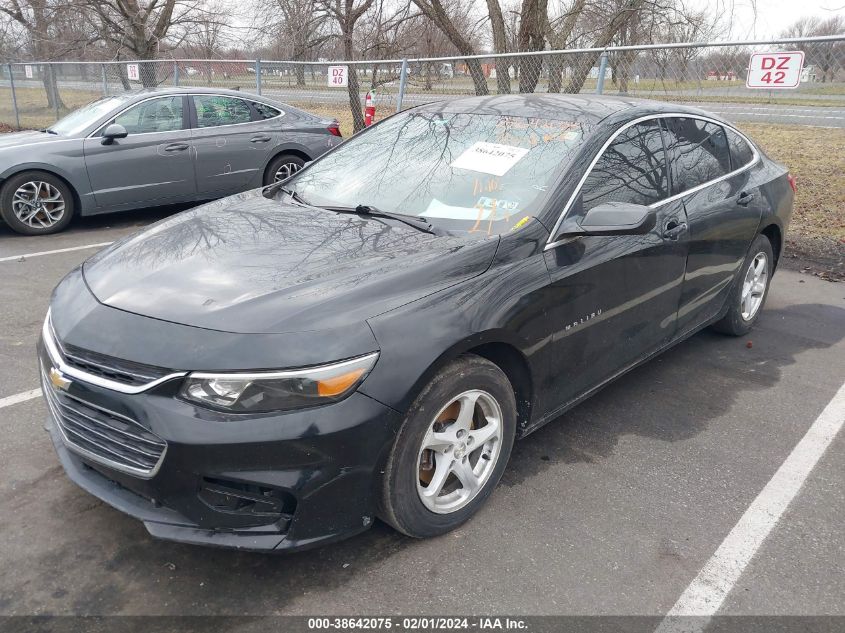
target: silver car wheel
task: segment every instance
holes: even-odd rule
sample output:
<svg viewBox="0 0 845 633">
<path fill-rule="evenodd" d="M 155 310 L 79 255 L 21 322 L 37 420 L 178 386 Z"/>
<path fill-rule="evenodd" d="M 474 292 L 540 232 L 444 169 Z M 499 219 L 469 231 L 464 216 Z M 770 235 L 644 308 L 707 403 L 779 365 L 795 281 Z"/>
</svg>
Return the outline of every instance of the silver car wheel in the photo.
<svg viewBox="0 0 845 633">
<path fill-rule="evenodd" d="M 278 169 L 274 175 L 274 182 L 279 182 L 285 180 L 302 168 L 297 163 L 289 162 L 287 163 L 283 163 Z"/>
<path fill-rule="evenodd" d="M 418 455 L 418 471 L 417 489 L 420 498 L 427 509 L 439 514 L 448 514 L 464 508 L 482 489 L 492 475 L 500 454 L 502 433 L 502 410 L 495 398 L 485 391 L 471 390 L 460 394 L 440 410 L 431 422 Z"/>
<path fill-rule="evenodd" d="M 752 261 L 747 270 L 743 283 L 740 301 L 740 307 L 742 318 L 746 321 L 753 319 L 762 304 L 768 281 L 768 260 L 767 255 L 763 252 L 759 252 Z"/>
<path fill-rule="evenodd" d="M 61 220 L 65 212 L 65 200 L 60 191 L 51 183 L 43 181 L 30 181 L 22 184 L 14 193 L 12 199 L 12 210 L 18 220 L 29 227 L 36 228 L 48 228 L 53 226 Z"/>
</svg>

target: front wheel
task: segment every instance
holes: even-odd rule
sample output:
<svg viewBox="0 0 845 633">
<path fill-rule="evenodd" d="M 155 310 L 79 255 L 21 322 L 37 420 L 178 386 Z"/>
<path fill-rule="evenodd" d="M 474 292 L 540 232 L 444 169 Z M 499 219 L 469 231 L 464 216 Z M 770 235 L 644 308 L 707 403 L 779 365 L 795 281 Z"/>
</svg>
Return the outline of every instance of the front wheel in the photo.
<svg viewBox="0 0 845 633">
<path fill-rule="evenodd" d="M 13 231 L 27 235 L 34 235 L 54 233 L 63 230 L 71 221 L 74 211 L 74 200 L 71 190 L 64 181 L 50 173 L 39 171 L 26 171 L 8 178 L 0 191 L 0 215 Z"/>
<path fill-rule="evenodd" d="M 514 391 L 506 376 L 498 366 L 478 356 L 466 354 L 439 372 L 414 402 L 398 434 L 383 477 L 379 516 L 403 534 L 419 538 L 439 535 L 454 529 L 466 521 L 479 510 L 499 481 L 509 458 L 515 435 L 517 417 Z"/>
<path fill-rule="evenodd" d="M 726 316 L 712 326 L 716 331 L 735 336 L 743 336 L 752 329 L 761 313 L 767 297 L 774 268 L 774 262 L 772 246 L 768 238 L 763 234 L 756 236 L 740 271 L 740 276 L 736 281 L 728 299 L 728 308 Z"/>
<path fill-rule="evenodd" d="M 264 178 L 264 186 L 269 185 L 286 180 L 305 165 L 305 160 L 298 156 L 290 154 L 281 154 L 273 159 L 268 166 Z"/>
</svg>

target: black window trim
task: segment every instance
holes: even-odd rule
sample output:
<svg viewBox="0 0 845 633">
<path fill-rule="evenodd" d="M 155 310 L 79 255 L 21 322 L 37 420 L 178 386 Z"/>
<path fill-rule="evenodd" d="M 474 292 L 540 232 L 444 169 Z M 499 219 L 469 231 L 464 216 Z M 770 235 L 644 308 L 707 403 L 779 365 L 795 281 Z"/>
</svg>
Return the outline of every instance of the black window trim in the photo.
<svg viewBox="0 0 845 633">
<path fill-rule="evenodd" d="M 94 131 L 84 138 L 100 138 L 106 127 L 118 117 L 135 107 L 147 102 L 157 99 L 182 97 L 182 127 L 178 130 L 147 132 L 140 132 L 132 134 L 133 137 L 154 134 L 165 134 L 175 132 L 184 131 L 189 132 L 191 128 L 191 120 L 187 109 L 188 103 L 187 95 L 180 93 L 173 93 L 169 94 L 160 94 L 136 101 L 125 107 L 121 110 L 108 116 L 105 121 L 99 124 L 95 127 Z"/>
<path fill-rule="evenodd" d="M 256 123 L 254 117 L 256 112 L 249 97 L 224 94 L 206 93 L 190 93 L 185 95 L 189 100 L 191 111 L 191 130 L 204 130 L 220 128 L 224 127 L 229 128 L 241 125 L 246 125 Z M 237 123 L 226 123 L 219 125 L 200 127 L 194 97 L 207 97 L 205 96 L 228 98 L 244 101 L 250 113 L 250 120 Z"/>
<path fill-rule="evenodd" d="M 678 193 L 674 193 L 670 196 L 648 206 L 652 208 L 656 208 L 701 190 L 714 184 L 720 182 L 752 167 L 760 158 L 759 151 L 746 135 L 732 126 L 707 116 L 680 112 L 649 114 L 632 120 L 619 127 L 605 142 L 593 158 L 564 207 L 555 224 L 544 249 L 549 250 L 578 238 L 567 238 L 555 240 L 565 219 L 572 208 L 587 178 L 600 158 L 617 137 L 630 127 L 647 121 L 674 118 L 689 118 L 701 120 L 729 129 L 735 132 L 751 147 L 753 154 L 750 162 L 719 177 Z M 666 154 L 665 158 L 668 162 L 671 158 Z"/>
</svg>

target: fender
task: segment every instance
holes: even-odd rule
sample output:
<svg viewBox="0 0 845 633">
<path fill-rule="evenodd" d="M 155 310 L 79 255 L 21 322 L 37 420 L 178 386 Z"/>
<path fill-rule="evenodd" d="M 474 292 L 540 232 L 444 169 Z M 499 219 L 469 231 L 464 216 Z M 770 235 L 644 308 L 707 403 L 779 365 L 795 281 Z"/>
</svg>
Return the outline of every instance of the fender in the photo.
<svg viewBox="0 0 845 633">
<path fill-rule="evenodd" d="M 86 170 L 74 173 L 59 165 L 33 161 L 28 161 L 15 164 L 4 171 L 0 175 L 0 182 L 24 171 L 35 170 L 51 173 L 61 178 L 67 182 L 71 189 L 78 207 L 76 211 L 77 215 L 84 215 L 96 206 Z"/>
</svg>

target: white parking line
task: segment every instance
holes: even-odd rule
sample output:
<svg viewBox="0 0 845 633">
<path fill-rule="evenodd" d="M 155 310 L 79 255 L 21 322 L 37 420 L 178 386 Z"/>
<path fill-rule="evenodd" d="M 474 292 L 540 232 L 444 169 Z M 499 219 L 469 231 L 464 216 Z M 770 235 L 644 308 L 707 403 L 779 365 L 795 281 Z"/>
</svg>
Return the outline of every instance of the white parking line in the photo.
<svg viewBox="0 0 845 633">
<path fill-rule="evenodd" d="M 655 633 L 697 633 L 705 629 L 711 617 L 716 613 L 750 561 L 779 520 L 791 501 L 796 497 L 808 476 L 842 427 L 845 420 L 845 383 L 836 394 L 724 540 L 714 554 L 687 588 L 657 628 Z"/>
<path fill-rule="evenodd" d="M 21 260 L 21 258 L 26 259 L 42 256 L 69 252 L 87 249 L 104 247 L 113 243 L 111 242 L 106 242 L 102 243 L 99 243 L 54 250 L 22 254 L 4 257 L 0 257 L 0 262 Z"/>
<path fill-rule="evenodd" d="M 0 408 L 2 408 L 23 402 L 39 397 L 41 394 L 41 388 L 35 388 L 37 389 L 30 390 L 2 398 L 0 398 Z"/>
</svg>

